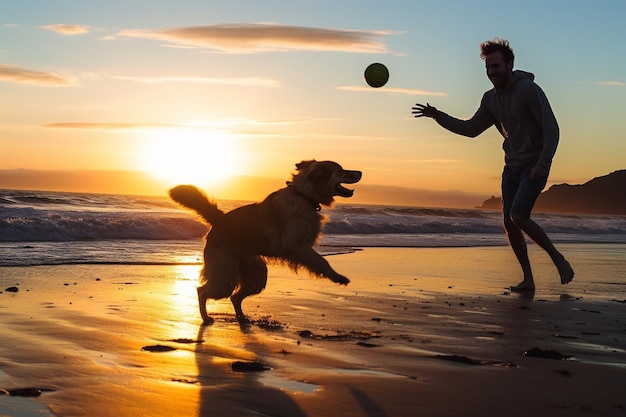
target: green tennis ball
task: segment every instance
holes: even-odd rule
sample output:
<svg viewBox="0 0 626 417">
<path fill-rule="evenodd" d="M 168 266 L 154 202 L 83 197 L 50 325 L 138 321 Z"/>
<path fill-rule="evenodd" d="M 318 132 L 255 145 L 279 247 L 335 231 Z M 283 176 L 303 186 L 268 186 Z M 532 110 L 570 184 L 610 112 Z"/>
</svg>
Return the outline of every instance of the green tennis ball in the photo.
<svg viewBox="0 0 626 417">
<path fill-rule="evenodd" d="M 369 65 L 366 69 L 364 73 L 364 79 L 368 85 L 374 88 L 378 88 L 384 86 L 387 82 L 389 78 L 389 72 L 386 66 L 380 63 L 374 63 Z"/>
</svg>

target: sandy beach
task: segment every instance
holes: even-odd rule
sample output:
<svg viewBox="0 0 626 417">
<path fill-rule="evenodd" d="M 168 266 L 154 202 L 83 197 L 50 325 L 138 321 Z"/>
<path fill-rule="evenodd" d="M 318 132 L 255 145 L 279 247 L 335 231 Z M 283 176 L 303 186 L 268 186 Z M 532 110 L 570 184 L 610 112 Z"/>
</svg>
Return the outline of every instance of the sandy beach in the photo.
<svg viewBox="0 0 626 417">
<path fill-rule="evenodd" d="M 573 283 L 563 287 L 545 254 L 530 246 L 538 290 L 532 294 L 513 294 L 505 288 L 520 281 L 518 267 L 509 248 L 370 248 L 327 258 L 335 268 L 353 281 L 345 288 L 279 267 L 271 267 L 267 291 L 247 299 L 242 307 L 255 323 L 245 328 L 238 326 L 228 300 L 208 304 L 217 322 L 208 328 L 201 325 L 195 292 L 200 265 L 182 266 L 146 265 L 74 265 L 0 268 L 0 389 L 0 416 L 283 416 L 287 417 L 348 416 L 626 416 L 626 261 L 624 245 L 566 245 L 560 245 L 577 272 Z"/>
</svg>

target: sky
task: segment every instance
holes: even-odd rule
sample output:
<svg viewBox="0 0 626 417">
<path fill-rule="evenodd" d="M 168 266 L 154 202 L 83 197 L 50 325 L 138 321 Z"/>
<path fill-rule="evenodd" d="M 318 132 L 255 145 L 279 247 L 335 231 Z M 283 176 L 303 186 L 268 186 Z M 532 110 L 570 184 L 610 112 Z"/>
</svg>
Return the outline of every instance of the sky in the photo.
<svg viewBox="0 0 626 417">
<path fill-rule="evenodd" d="M 335 160 L 347 169 L 363 170 L 363 180 L 357 185 L 353 203 L 472 207 L 493 195 L 498 196 L 503 162 L 502 139 L 493 127 L 475 139 L 454 135 L 427 118 L 414 119 L 410 108 L 416 103 L 429 103 L 455 117 L 468 118 L 476 111 L 483 93 L 491 88 L 477 50 L 480 42 L 497 37 L 508 39 L 516 55 L 515 68 L 530 71 L 547 96 L 559 122 L 561 137 L 548 184 L 580 184 L 626 167 L 626 128 L 623 114 L 626 107 L 625 2 L 621 0 L 456 1 L 286 0 L 282 1 L 136 0 L 92 2 L 81 0 L 0 0 L 0 188 L 166 195 L 168 188 L 179 183 L 194 183 L 219 199 L 258 200 L 290 178 L 297 162 L 308 159 Z M 387 85 L 376 89 L 364 84 L 363 70 L 374 61 L 385 64 L 391 73 Z"/>
</svg>

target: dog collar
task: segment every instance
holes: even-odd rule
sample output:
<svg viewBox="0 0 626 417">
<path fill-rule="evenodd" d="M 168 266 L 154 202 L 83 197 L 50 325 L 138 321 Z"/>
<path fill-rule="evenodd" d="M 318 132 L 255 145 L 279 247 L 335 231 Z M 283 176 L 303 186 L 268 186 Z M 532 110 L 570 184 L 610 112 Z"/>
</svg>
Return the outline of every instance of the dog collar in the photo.
<svg viewBox="0 0 626 417">
<path fill-rule="evenodd" d="M 315 211 L 321 211 L 321 205 L 317 202 L 311 199 L 298 190 L 291 181 L 287 181 L 286 183 L 288 187 L 288 188 L 291 192 L 307 201 L 312 207 Z"/>
</svg>

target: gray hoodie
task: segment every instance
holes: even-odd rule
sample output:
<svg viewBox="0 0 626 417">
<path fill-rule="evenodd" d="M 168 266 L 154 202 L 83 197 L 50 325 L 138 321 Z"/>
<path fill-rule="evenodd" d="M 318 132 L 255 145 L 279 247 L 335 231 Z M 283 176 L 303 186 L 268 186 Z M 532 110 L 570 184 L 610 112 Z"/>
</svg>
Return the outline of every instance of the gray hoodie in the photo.
<svg viewBox="0 0 626 417">
<path fill-rule="evenodd" d="M 517 70 L 513 72 L 513 79 L 510 85 L 502 91 L 494 89 L 489 90 L 483 95 L 480 106 L 472 118 L 465 120 L 457 119 L 440 111 L 436 118 L 437 122 L 443 127 L 452 132 L 469 137 L 475 137 L 494 124 L 504 138 L 503 147 L 505 155 L 505 164 L 509 166 L 518 166 L 523 164 L 532 163 L 542 166 L 549 170 L 559 141 L 559 127 L 546 96 L 540 87 L 533 81 L 535 76 L 531 73 Z"/>
</svg>

